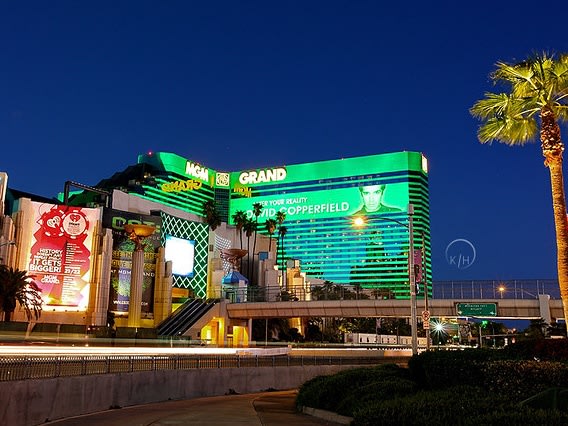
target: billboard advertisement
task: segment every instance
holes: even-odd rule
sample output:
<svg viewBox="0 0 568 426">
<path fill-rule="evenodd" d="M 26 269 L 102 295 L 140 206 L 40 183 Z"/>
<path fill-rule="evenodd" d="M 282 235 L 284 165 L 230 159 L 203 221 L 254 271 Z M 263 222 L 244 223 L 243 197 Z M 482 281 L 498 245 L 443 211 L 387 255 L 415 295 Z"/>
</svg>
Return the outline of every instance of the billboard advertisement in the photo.
<svg viewBox="0 0 568 426">
<path fill-rule="evenodd" d="M 75 307 L 81 309 L 86 309 L 88 304 L 90 287 L 91 267 L 91 254 L 95 224 L 99 217 L 99 209 L 84 208 L 33 202 L 31 202 L 34 218 L 32 244 L 27 270 L 41 289 L 43 302 L 49 306 Z"/>
<path fill-rule="evenodd" d="M 111 310 L 115 312 L 128 312 L 129 305 L 132 261 L 132 254 L 134 250 L 134 243 L 124 231 L 124 224 L 142 224 L 156 227 L 155 233 L 144 240 L 144 268 L 142 288 L 142 300 L 141 313 L 153 313 L 153 299 L 157 251 L 160 246 L 160 240 L 161 218 L 149 215 L 144 215 L 109 209 L 105 209 L 103 215 L 103 227 L 111 229 L 113 237 L 113 246 L 111 268 L 111 279 L 109 305 Z"/>
<path fill-rule="evenodd" d="M 286 194 L 281 194 L 235 198 L 231 200 L 231 213 L 241 210 L 246 212 L 249 218 L 253 218 L 253 203 L 260 203 L 263 207 L 258 221 L 275 218 L 277 211 L 285 212 L 287 222 L 298 220 L 331 218 L 353 215 L 366 215 L 374 213 L 381 213 L 404 212 L 408 203 L 408 187 L 407 183 L 377 184 L 372 183 L 368 185 L 364 183 L 353 187 L 323 188 L 310 191 L 294 192 L 288 190 Z"/>
</svg>

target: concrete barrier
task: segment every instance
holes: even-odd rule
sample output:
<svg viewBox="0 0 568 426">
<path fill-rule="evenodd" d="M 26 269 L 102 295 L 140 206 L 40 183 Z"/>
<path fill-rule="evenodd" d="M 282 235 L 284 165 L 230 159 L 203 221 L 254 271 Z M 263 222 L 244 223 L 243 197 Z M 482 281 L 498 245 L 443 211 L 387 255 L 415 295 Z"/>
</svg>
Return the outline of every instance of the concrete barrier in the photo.
<svg viewBox="0 0 568 426">
<path fill-rule="evenodd" d="M 0 418 L 2 424 L 34 426 L 58 419 L 103 411 L 110 409 L 156 402 L 222 395 L 232 393 L 251 393 L 273 389 L 284 390 L 297 388 L 303 383 L 316 376 L 333 374 L 342 370 L 358 367 L 354 366 L 325 365 L 321 366 L 268 367 L 178 370 L 168 370 L 55 378 L 51 379 L 0 382 Z"/>
</svg>

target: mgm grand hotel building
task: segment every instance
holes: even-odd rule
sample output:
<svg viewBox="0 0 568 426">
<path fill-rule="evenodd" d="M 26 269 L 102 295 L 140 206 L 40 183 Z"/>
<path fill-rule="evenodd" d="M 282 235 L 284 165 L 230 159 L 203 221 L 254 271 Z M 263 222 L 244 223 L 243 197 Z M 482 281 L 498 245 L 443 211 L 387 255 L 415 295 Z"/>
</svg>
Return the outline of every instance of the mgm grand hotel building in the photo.
<svg viewBox="0 0 568 426">
<path fill-rule="evenodd" d="M 5 264 L 28 271 L 42 291 L 43 305 L 42 321 L 54 323 L 105 325 L 108 311 L 118 313 L 117 322 L 130 328 L 152 327 L 162 323 L 178 306 L 187 301 L 221 300 L 246 301 L 248 284 L 284 292 L 299 284 L 307 296 L 317 286 L 328 284 L 335 290 L 365 291 L 379 298 L 405 299 L 410 297 L 410 271 L 415 272 L 419 295 L 431 294 L 431 271 L 428 176 L 427 159 L 419 152 L 401 152 L 232 172 L 219 172 L 173 153 L 158 152 L 139 155 L 138 162 L 92 186 L 68 181 L 59 199 L 42 197 L 7 188 L 7 174 L 0 173 L 1 202 L 5 214 L 0 224 L 0 257 Z M 230 267 L 229 258 L 219 255 L 229 248 L 243 249 L 239 275 Z M 137 243 L 127 225 L 140 224 L 153 229 L 142 245 Z M 234 216 L 246 216 L 258 225 L 257 235 L 235 225 Z M 217 227 L 212 225 L 203 208 L 215 202 Z M 221 331 L 227 328 L 220 319 L 208 333 L 222 341 Z M 269 219 L 277 221 L 270 240 L 266 224 Z M 205 328 L 195 325 L 196 331 L 186 331 L 203 338 Z M 411 258 L 415 268 L 408 268 Z"/>
<path fill-rule="evenodd" d="M 282 271 L 282 262 L 299 266 L 309 279 L 376 290 L 382 298 L 409 298 L 409 203 L 412 207 L 415 264 L 422 266 L 416 273 L 419 295 L 427 289 L 430 294 L 431 272 L 428 172 L 427 160 L 423 154 L 416 152 L 400 152 L 231 172 L 220 172 L 172 153 L 156 152 L 139 155 L 137 164 L 101 182 L 97 187 L 119 189 L 133 195 L 202 217 L 204 202 L 214 201 L 222 221 L 234 226 L 233 218 L 236 212 L 245 212 L 248 218 L 258 221 L 258 232 L 267 234 L 265 224 L 268 219 L 276 219 L 279 212 L 285 213 L 285 220 L 280 224 L 286 228 L 285 236 L 278 236 L 278 222 L 273 237 L 272 250 Z M 201 294 L 199 284 L 188 281 L 177 280 L 179 286 L 193 288 L 195 294 Z M 255 216 L 253 207 L 257 203 L 262 206 L 259 216 Z M 239 240 L 230 242 L 233 247 L 239 247 Z M 246 267 L 241 272 L 246 275 Z"/>
</svg>

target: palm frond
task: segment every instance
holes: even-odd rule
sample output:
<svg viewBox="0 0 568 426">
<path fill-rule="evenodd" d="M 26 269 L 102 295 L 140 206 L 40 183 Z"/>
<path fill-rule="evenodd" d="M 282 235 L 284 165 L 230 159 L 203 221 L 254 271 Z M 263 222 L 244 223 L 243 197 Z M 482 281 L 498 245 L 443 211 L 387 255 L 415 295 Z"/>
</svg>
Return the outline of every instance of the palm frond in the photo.
<svg viewBox="0 0 568 426">
<path fill-rule="evenodd" d="M 509 102 L 509 95 L 502 93 L 498 94 L 487 92 L 484 99 L 477 101 L 470 110 L 471 114 L 476 117 L 484 119 L 492 117 L 498 115 L 503 115 L 507 109 Z"/>
<path fill-rule="evenodd" d="M 535 74 L 534 69 L 525 62 L 513 65 L 502 62 L 498 62 L 496 71 L 491 76 L 493 80 L 507 82 L 516 85 L 526 83 L 533 86 L 533 79 Z"/>
<path fill-rule="evenodd" d="M 538 127 L 535 118 L 513 118 L 505 116 L 499 118 L 495 117 L 488 120 L 478 128 L 478 138 L 481 143 L 490 143 L 496 141 L 504 143 L 508 145 L 522 145 L 535 139 L 538 134 Z"/>
</svg>

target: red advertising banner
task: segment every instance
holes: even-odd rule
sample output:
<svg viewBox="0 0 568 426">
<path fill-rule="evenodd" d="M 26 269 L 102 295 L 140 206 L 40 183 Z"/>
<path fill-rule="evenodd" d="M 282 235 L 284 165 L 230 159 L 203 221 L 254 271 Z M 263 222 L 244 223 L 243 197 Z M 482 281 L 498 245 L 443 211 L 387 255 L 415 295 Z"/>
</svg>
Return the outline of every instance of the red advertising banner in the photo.
<svg viewBox="0 0 568 426">
<path fill-rule="evenodd" d="M 32 244 L 28 269 L 29 274 L 35 276 L 34 280 L 42 291 L 42 298 L 46 305 L 76 307 L 86 310 L 89 297 L 91 269 L 91 251 L 94 226 L 99 217 L 99 210 L 95 209 L 31 202 L 34 212 L 34 223 Z"/>
</svg>

